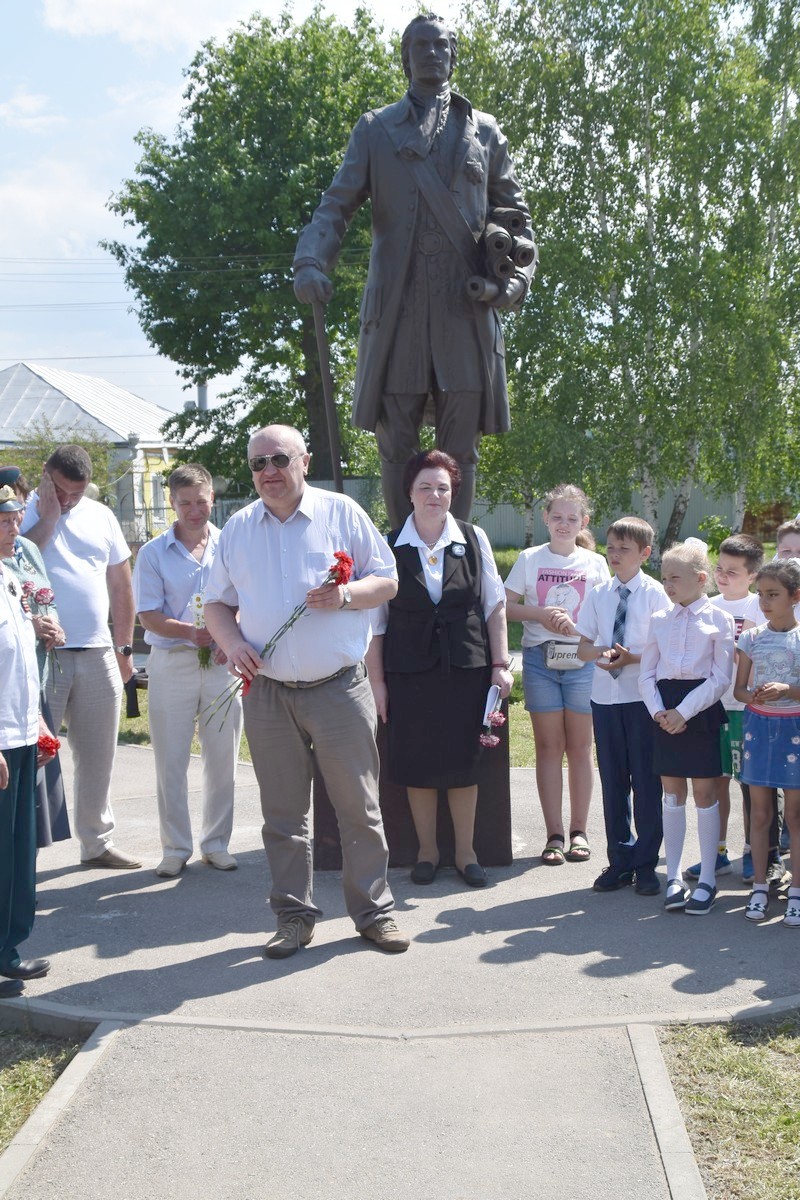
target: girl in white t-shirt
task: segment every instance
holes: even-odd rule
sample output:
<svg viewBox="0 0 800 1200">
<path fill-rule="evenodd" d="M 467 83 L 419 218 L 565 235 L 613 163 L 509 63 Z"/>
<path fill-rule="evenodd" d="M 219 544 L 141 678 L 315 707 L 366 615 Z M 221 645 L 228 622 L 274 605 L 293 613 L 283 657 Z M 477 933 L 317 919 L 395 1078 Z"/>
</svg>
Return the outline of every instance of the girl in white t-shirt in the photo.
<svg viewBox="0 0 800 1200">
<path fill-rule="evenodd" d="M 593 779 L 591 689 L 595 663 L 581 663 L 577 656 L 578 635 L 576 631 L 577 616 L 590 589 L 611 578 L 606 562 L 599 554 L 575 544 L 590 520 L 591 506 L 584 492 L 573 484 L 561 484 L 546 496 L 544 518 L 550 537 L 549 543 L 522 551 L 506 581 L 507 618 L 523 622 L 523 681 L 526 709 L 531 715 L 536 751 L 536 779 L 548 837 L 541 861 L 548 865 L 585 861 L 591 856 L 586 831 Z M 570 803 L 569 847 L 566 851 L 562 810 L 562 761 L 566 752 Z"/>
<path fill-rule="evenodd" d="M 751 802 L 750 835 L 754 873 L 753 889 L 744 916 L 759 922 L 766 917 L 769 897 L 767 879 L 769 828 L 772 816 L 772 788 L 784 789 L 785 813 L 793 847 L 800 845 L 800 630 L 794 608 L 800 601 L 800 563 L 795 559 L 766 564 L 757 574 L 756 587 L 766 623 L 744 631 L 739 637 L 739 658 L 735 691 L 736 699 L 746 704 L 741 778 L 750 788 Z M 793 852 L 791 885 L 784 925 L 800 928 L 800 855 Z"/>
</svg>

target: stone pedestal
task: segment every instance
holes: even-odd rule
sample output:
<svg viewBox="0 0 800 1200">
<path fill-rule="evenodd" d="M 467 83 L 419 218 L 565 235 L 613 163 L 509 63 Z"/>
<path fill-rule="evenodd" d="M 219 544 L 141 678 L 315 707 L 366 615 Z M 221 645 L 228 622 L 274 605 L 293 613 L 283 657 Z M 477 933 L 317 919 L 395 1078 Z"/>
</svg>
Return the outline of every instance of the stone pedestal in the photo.
<svg viewBox="0 0 800 1200">
<path fill-rule="evenodd" d="M 508 704 L 504 701 L 502 710 L 507 723 L 496 731 L 501 741 L 497 747 L 483 750 L 477 774 L 479 792 L 476 818 L 475 847 L 479 862 L 486 867 L 509 865 L 512 861 L 508 726 Z M 417 856 L 417 841 L 405 788 L 393 783 L 387 778 L 384 766 L 387 757 L 385 728 L 379 721 L 378 746 L 381 758 L 380 802 L 389 850 L 389 866 L 412 866 Z M 320 774 L 315 771 L 313 789 L 314 867 L 319 870 L 336 870 L 341 868 L 341 850 L 336 817 Z M 439 794 L 438 835 L 441 866 L 454 866 L 454 841 L 446 795 L 444 791 Z"/>
</svg>

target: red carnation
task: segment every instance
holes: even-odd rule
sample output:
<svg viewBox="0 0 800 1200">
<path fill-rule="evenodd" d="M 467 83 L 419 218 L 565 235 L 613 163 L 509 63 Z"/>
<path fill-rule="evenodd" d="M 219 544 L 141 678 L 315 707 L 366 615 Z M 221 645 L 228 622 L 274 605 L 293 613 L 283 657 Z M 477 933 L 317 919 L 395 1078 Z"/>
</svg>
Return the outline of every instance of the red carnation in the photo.
<svg viewBox="0 0 800 1200">
<path fill-rule="evenodd" d="M 39 736 L 37 746 L 39 753 L 49 758 L 53 758 L 60 748 L 60 740 L 56 737 L 44 734 Z"/>
<path fill-rule="evenodd" d="M 54 602 L 54 594 L 51 588 L 41 587 L 34 592 L 33 595 L 34 602 L 38 605 L 43 606 L 48 606 Z"/>
<path fill-rule="evenodd" d="M 331 567 L 329 571 L 329 581 L 339 585 L 346 585 L 350 580 L 354 563 L 352 558 L 345 552 L 341 551 L 337 551 L 333 553 L 336 561 Z"/>
</svg>

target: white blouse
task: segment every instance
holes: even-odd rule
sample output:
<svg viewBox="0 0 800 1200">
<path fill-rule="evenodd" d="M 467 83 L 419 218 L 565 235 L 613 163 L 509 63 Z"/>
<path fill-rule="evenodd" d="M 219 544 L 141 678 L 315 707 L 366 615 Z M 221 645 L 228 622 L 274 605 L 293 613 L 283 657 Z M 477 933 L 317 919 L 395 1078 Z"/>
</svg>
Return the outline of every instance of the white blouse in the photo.
<svg viewBox="0 0 800 1200">
<path fill-rule="evenodd" d="M 639 688 L 641 696 L 652 717 L 665 708 L 657 687 L 657 679 L 704 680 L 676 708 L 686 722 L 718 701 L 730 685 L 734 667 L 735 625 L 732 617 L 703 596 L 688 606 L 678 604 L 666 611 L 655 613 L 651 618 L 647 642 L 641 656 Z"/>
</svg>

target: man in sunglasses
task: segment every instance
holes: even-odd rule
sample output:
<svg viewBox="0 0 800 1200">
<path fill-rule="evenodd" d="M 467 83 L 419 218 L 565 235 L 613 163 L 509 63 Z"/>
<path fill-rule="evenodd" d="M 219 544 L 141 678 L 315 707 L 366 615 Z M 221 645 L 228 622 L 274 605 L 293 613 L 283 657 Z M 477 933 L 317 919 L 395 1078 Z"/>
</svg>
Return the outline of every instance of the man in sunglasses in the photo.
<svg viewBox="0 0 800 1200">
<path fill-rule="evenodd" d="M 370 636 L 370 611 L 396 595 L 397 577 L 393 555 L 363 510 L 348 497 L 306 485 L 310 457 L 298 430 L 277 424 L 258 431 L 251 439 L 247 455 L 258 500 L 231 517 L 222 530 L 207 586 L 205 615 L 208 629 L 236 672 L 250 684 L 243 699 L 244 723 L 260 791 L 264 818 L 263 837 L 272 879 L 270 902 L 279 926 L 263 952 L 270 958 L 287 958 L 311 941 L 320 910 L 312 900 L 312 858 L 308 821 L 313 762 L 319 767 L 338 818 L 342 844 L 344 893 L 349 913 L 360 935 L 390 954 L 407 950 L 409 943 L 390 914 L 395 904 L 387 881 L 388 854 L 378 799 L 379 760 L 375 742 L 376 712 L 363 660 Z M 348 584 L 323 583 L 339 550 L 353 558 L 353 576 Z M 264 653 L 267 645 L 303 602 L 308 610 Z"/>
</svg>

